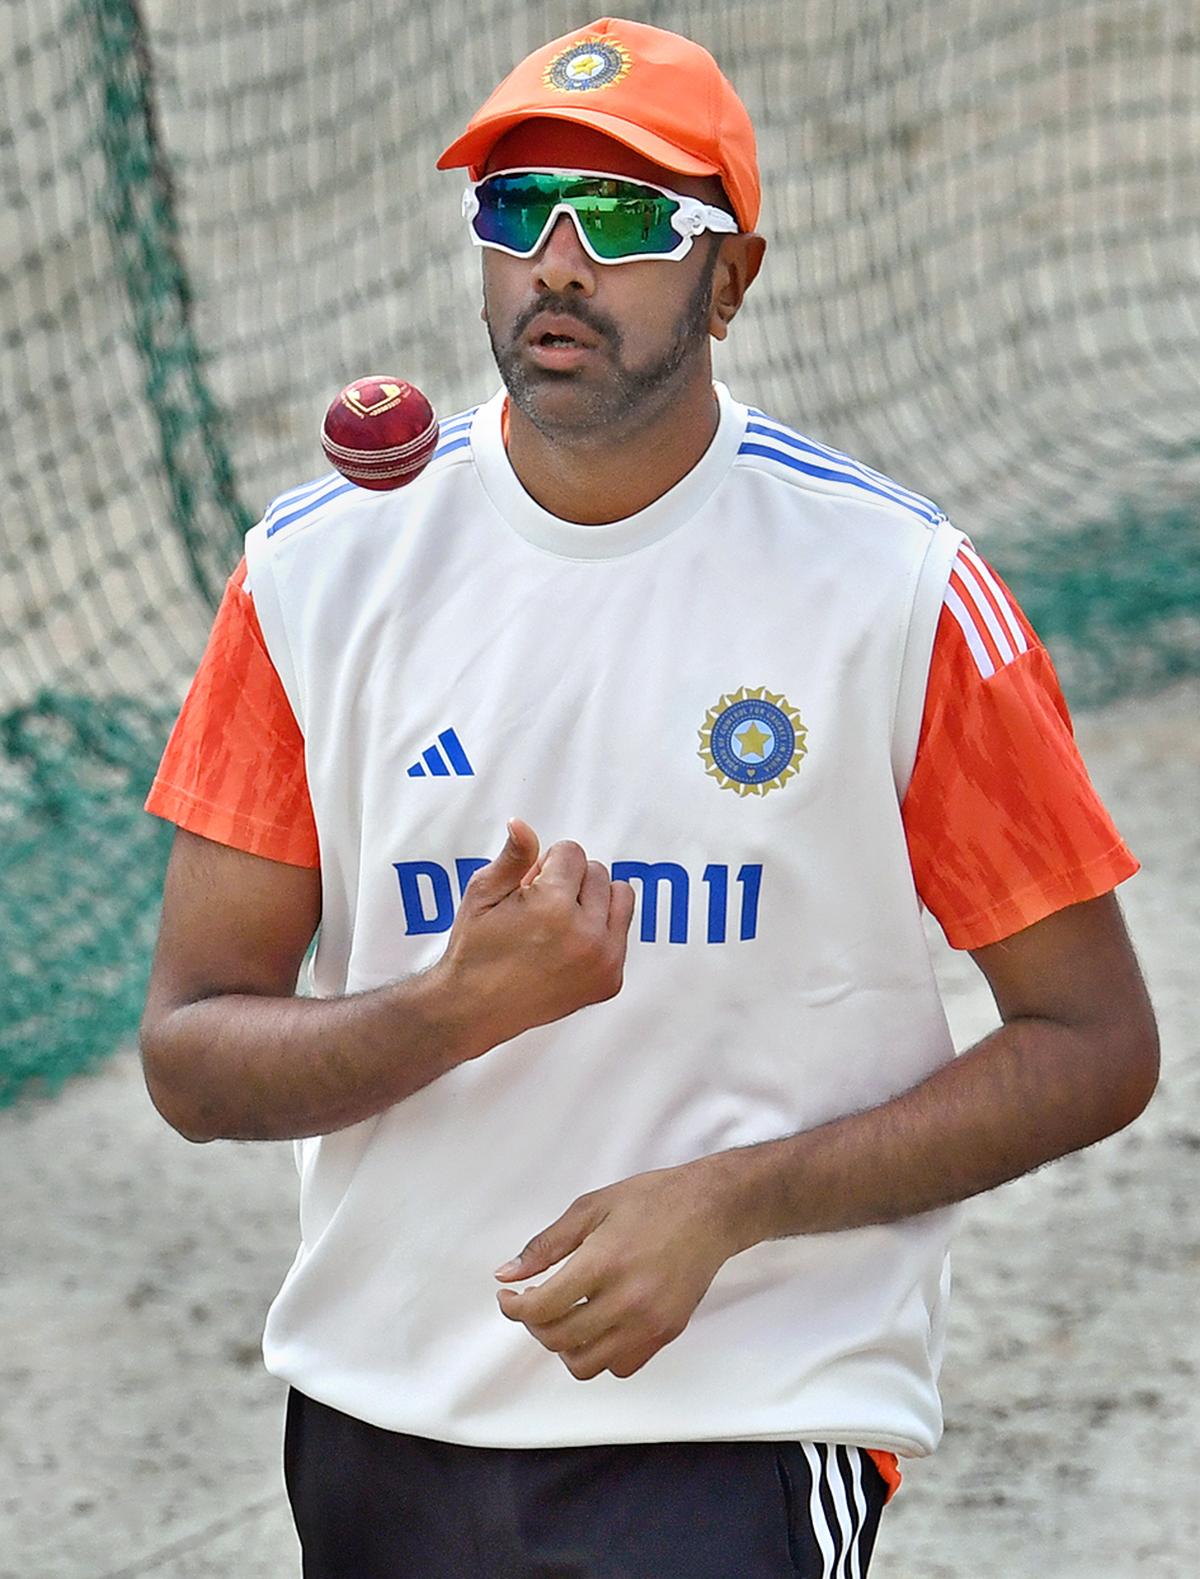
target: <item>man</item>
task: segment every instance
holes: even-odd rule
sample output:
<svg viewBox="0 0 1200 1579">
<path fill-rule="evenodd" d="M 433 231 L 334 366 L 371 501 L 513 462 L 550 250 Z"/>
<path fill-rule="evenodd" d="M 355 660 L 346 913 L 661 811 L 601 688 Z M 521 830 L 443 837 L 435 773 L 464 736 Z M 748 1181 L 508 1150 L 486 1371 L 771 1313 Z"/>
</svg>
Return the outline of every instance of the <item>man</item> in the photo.
<svg viewBox="0 0 1200 1579">
<path fill-rule="evenodd" d="M 1114 1131 L 1142 1111 L 1157 1078 L 1154 1021 L 1111 889 L 1137 869 L 1087 782 L 1048 659 L 1006 588 L 930 501 L 739 403 L 711 376 L 710 339 L 723 339 L 764 259 L 753 134 L 744 108 L 706 51 L 656 28 L 605 18 L 536 52 L 504 81 L 439 163 L 471 170 L 464 212 L 482 256 L 484 317 L 506 392 L 446 423 L 427 473 L 399 494 L 366 493 L 332 477 L 281 496 L 250 535 L 148 805 L 179 824 L 142 1037 L 148 1086 L 163 1115 L 188 1138 L 296 1139 L 303 1243 L 266 1323 L 265 1362 L 290 1384 L 284 1465 L 309 1579 L 440 1576 L 836 1576 L 865 1573 L 898 1455 L 930 1453 L 941 1431 L 936 1385 L 954 1204 Z M 923 943 L 922 901 L 987 975 L 1004 1025 L 955 1060 Z M 294 997 L 298 969 L 319 922 L 312 997 Z"/>
</svg>

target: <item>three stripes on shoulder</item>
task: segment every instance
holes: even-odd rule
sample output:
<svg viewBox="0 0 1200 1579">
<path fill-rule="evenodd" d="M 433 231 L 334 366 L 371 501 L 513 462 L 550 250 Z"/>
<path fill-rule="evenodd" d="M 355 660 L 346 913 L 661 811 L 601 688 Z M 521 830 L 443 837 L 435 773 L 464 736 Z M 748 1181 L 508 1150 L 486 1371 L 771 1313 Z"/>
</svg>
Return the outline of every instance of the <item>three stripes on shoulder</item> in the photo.
<svg viewBox="0 0 1200 1579">
<path fill-rule="evenodd" d="M 934 501 L 903 487 L 887 476 L 826 445 L 817 442 L 773 420 L 758 408 L 750 408 L 746 433 L 738 456 L 754 457 L 852 492 L 859 491 L 890 501 L 935 527 L 946 518 Z M 980 674 L 986 679 L 1030 649 L 1030 638 L 1022 617 L 985 561 L 975 552 L 969 542 L 964 542 L 956 556 L 943 604 L 957 622 Z"/>
<path fill-rule="evenodd" d="M 770 418 L 761 410 L 751 407 L 744 437 L 737 453 L 739 457 L 751 457 L 768 461 L 785 469 L 853 493 L 868 494 L 902 507 L 932 527 L 945 519 L 944 513 L 933 501 L 899 484 L 892 479 L 844 453 L 810 438 Z"/>
<path fill-rule="evenodd" d="M 952 567 L 943 603 L 958 625 L 981 675 L 986 679 L 1028 650 L 1030 643 L 1020 615 L 986 562 L 977 554 L 967 541 L 960 546 Z"/>
<path fill-rule="evenodd" d="M 287 491 L 275 498 L 266 510 L 263 521 L 268 539 L 299 520 L 313 516 L 334 500 L 353 491 L 364 492 L 336 471 Z M 438 446 L 431 458 L 430 465 L 447 454 L 469 447 L 471 423 L 476 407 L 447 419 L 440 424 Z"/>
<path fill-rule="evenodd" d="M 987 678 L 1029 649 L 1030 642 L 1021 616 L 985 562 L 964 542 L 955 560 L 943 603 L 957 623 L 981 675 Z M 932 526 L 946 518 L 936 504 L 850 457 L 781 425 L 756 408 L 752 408 L 739 455 L 767 460 L 821 480 L 879 496 L 912 512 Z M 281 495 L 269 506 L 265 519 L 267 537 L 313 513 L 355 486 L 335 473 Z M 453 729 L 437 736 L 445 754 L 434 744 L 407 771 L 410 777 L 474 776 L 474 771 Z M 434 460 L 469 447 L 471 423 L 477 408 L 471 408 L 443 421 Z"/>
</svg>

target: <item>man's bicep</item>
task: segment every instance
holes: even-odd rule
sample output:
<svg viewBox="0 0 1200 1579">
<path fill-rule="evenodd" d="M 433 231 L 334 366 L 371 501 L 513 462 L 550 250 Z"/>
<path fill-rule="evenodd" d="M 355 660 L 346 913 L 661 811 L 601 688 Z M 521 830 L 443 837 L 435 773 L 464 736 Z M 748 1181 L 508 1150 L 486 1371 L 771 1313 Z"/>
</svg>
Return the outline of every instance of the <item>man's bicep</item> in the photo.
<svg viewBox="0 0 1200 1579">
<path fill-rule="evenodd" d="M 1112 892 L 1066 907 L 1000 941 L 972 950 L 972 957 L 987 978 L 1003 1021 L 1025 1018 L 1049 1019 L 1078 1029 L 1141 1038 L 1153 1034 L 1154 1019 L 1144 981 L 1115 896 Z"/>
<path fill-rule="evenodd" d="M 1036 1035 L 1023 1045 L 1040 1050 L 1042 1087 L 1053 1115 L 1056 1099 L 1060 1113 L 1068 1111 L 1084 1124 L 1085 1140 L 1072 1142 L 1065 1150 L 1102 1138 L 1131 1122 L 1143 1111 L 1156 1086 L 1159 1066 L 1158 1036 L 1152 1006 L 1114 894 L 1110 893 L 1066 907 L 1003 940 L 970 951 L 988 981 L 1006 1027 L 1020 1027 L 1022 1021 L 1036 1023 Z M 1031 1096 L 1026 1123 L 1035 1131 L 1048 1115 Z"/>
<path fill-rule="evenodd" d="M 146 1020 L 150 1022 L 182 1004 L 224 994 L 287 996 L 293 994 L 299 970 L 321 917 L 320 869 L 268 860 L 178 828 L 168 866 L 159 935 L 147 1001 Z"/>
</svg>

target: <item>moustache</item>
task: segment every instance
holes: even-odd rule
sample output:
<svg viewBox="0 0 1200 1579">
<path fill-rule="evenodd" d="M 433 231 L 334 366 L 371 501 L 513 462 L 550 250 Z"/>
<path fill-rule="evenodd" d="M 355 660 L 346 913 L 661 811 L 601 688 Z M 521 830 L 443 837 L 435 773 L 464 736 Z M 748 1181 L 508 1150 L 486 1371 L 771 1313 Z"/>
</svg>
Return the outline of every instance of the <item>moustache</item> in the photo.
<svg viewBox="0 0 1200 1579">
<path fill-rule="evenodd" d="M 511 342 L 516 345 L 535 318 L 544 313 L 571 317 L 602 340 L 611 340 L 619 349 L 621 337 L 619 330 L 606 314 L 595 312 L 578 301 L 560 296 L 547 295 L 532 303 L 518 315 L 512 329 Z"/>
</svg>

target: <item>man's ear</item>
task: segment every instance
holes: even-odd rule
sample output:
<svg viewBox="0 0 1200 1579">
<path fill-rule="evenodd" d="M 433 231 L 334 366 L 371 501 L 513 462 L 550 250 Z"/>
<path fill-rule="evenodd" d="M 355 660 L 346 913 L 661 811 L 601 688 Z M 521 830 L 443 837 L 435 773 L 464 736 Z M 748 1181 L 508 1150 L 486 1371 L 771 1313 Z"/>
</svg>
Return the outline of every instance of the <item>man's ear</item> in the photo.
<svg viewBox="0 0 1200 1579">
<path fill-rule="evenodd" d="M 766 239 L 757 232 L 722 237 L 715 272 L 709 331 L 713 339 L 723 340 L 727 337 L 728 327 L 741 306 L 747 291 L 760 270 L 766 250 Z"/>
</svg>

